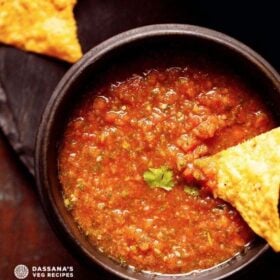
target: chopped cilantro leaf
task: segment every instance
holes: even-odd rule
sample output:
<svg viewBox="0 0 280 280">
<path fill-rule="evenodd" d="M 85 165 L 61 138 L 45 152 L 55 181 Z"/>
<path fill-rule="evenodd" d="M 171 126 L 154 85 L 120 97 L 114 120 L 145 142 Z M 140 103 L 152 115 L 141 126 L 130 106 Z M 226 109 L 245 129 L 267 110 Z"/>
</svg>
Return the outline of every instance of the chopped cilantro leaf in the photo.
<svg viewBox="0 0 280 280">
<path fill-rule="evenodd" d="M 152 188 L 161 188 L 166 190 L 167 191 L 171 191 L 174 186 L 173 175 L 173 171 L 167 167 L 165 166 L 161 166 L 163 167 L 155 168 L 150 168 L 146 171 L 144 172 L 143 177 L 145 182 Z"/>
</svg>

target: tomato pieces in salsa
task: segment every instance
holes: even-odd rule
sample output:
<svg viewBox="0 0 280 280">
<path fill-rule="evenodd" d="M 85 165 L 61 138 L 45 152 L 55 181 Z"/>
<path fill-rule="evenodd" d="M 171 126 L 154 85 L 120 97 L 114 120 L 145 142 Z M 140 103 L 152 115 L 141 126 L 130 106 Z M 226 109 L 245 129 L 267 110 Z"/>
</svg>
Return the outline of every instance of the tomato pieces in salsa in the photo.
<svg viewBox="0 0 280 280">
<path fill-rule="evenodd" d="M 230 73 L 213 69 L 189 65 L 185 68 L 179 67 L 153 69 L 138 75 L 133 75 L 125 80 L 106 85 L 93 91 L 77 108 L 65 131 L 59 154 L 59 175 L 63 190 L 65 205 L 71 212 L 78 225 L 98 249 L 121 263 L 132 266 L 139 270 L 166 273 L 178 273 L 211 267 L 230 258 L 241 250 L 255 236 L 236 211 L 223 201 L 214 198 L 206 191 L 198 186 L 188 186 L 184 180 L 187 175 L 187 167 L 194 159 L 212 154 L 270 129 L 274 126 L 273 119 L 262 102 L 253 90 L 238 77 Z"/>
</svg>

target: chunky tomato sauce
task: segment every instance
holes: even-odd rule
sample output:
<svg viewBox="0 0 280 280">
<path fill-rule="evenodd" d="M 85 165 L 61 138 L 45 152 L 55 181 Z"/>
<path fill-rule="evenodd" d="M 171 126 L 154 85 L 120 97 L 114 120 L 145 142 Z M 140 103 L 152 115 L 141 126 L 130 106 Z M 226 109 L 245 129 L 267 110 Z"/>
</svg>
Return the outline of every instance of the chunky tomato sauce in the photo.
<svg viewBox="0 0 280 280">
<path fill-rule="evenodd" d="M 242 250 L 253 237 L 253 233 L 235 210 L 221 200 L 215 199 L 202 189 L 188 192 L 184 191 L 186 185 L 183 174 L 186 166 L 198 157 L 210 155 L 274 127 L 272 118 L 253 90 L 232 74 L 209 67 L 189 65 L 185 68 L 153 69 L 139 75 L 133 75 L 125 80 L 113 83 L 94 91 L 77 109 L 65 132 L 59 155 L 59 172 L 62 185 L 65 204 L 90 241 L 101 251 L 122 264 L 133 266 L 137 269 L 165 273 L 178 273 L 211 267 L 231 257 Z M 143 176 L 150 168 L 160 168 L 164 166 L 173 172 L 174 187 L 169 191 L 162 188 L 151 188 Z"/>
</svg>

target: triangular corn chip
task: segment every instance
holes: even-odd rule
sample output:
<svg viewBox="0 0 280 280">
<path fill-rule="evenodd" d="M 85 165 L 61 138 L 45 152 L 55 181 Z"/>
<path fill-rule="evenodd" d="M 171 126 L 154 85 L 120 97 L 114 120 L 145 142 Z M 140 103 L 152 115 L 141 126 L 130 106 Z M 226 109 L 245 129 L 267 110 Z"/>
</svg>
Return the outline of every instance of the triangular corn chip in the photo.
<svg viewBox="0 0 280 280">
<path fill-rule="evenodd" d="M 18 47 L 24 50 L 30 51 L 56 57 L 71 62 L 76 62 L 82 55 L 81 48 L 77 38 L 77 30 L 73 12 L 74 5 L 76 4 L 76 0 L 0 0 L 0 42 Z"/>
<path fill-rule="evenodd" d="M 210 157 L 196 160 L 194 166 L 199 169 L 195 172 L 198 180 L 204 181 L 213 192 L 214 196 L 218 197 L 228 202 L 235 207 L 254 232 L 265 239 L 275 251 L 280 252 L 280 223 L 278 206 L 280 185 L 280 128 L 276 128 L 266 133 L 260 135 L 234 147 L 229 148 Z"/>
</svg>

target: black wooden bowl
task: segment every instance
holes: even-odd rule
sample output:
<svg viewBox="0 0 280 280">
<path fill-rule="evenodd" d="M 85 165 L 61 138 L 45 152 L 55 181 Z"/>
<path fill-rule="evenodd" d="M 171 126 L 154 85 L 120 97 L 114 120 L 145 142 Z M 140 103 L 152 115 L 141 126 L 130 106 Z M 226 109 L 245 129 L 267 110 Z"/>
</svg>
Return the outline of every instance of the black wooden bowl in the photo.
<svg viewBox="0 0 280 280">
<path fill-rule="evenodd" d="M 92 266 L 98 264 L 107 270 L 125 279 L 172 279 L 176 280 L 191 279 L 195 276 L 196 279 L 221 279 L 239 271 L 250 263 L 267 250 L 268 246 L 264 241 L 257 239 L 241 253 L 230 260 L 207 270 L 195 271 L 190 273 L 169 275 L 165 274 L 153 274 L 137 272 L 122 266 L 102 254 L 92 246 L 81 232 L 64 206 L 62 196 L 62 189 L 58 179 L 57 157 L 58 153 L 58 146 L 67 122 L 75 104 L 79 102 L 83 93 L 87 92 L 93 85 L 101 80 L 109 79 L 112 73 L 119 78 L 125 77 L 126 74 L 138 69 L 139 65 L 151 66 L 158 52 L 166 56 L 162 59 L 193 51 L 209 55 L 214 58 L 222 61 L 229 67 L 233 68 L 249 82 L 256 86 L 272 112 L 276 120 L 280 120 L 277 110 L 280 106 L 280 78 L 276 71 L 261 57 L 245 45 L 223 34 L 204 28 L 186 25 L 168 24 L 166 25 L 155 25 L 134 29 L 120 34 L 91 49 L 81 60 L 71 67 L 56 88 L 44 112 L 37 137 L 35 163 L 37 183 L 42 204 L 52 226 L 67 248 L 81 260 Z M 145 59 L 147 63 L 142 64 Z"/>
</svg>

